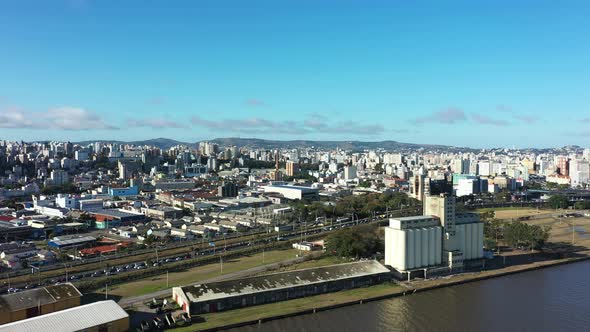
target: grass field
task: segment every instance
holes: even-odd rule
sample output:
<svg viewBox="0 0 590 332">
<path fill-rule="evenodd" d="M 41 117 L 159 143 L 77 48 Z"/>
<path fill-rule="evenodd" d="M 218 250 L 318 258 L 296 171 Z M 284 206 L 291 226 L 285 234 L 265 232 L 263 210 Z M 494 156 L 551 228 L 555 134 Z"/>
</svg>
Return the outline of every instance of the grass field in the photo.
<svg viewBox="0 0 590 332">
<path fill-rule="evenodd" d="M 221 263 L 215 263 L 188 269 L 183 271 L 171 272 L 168 275 L 169 287 L 166 286 L 166 274 L 149 277 L 141 280 L 133 281 L 113 286 L 109 288 L 109 295 L 125 297 L 136 296 L 147 294 L 168 288 L 189 284 L 216 277 L 221 275 Z M 256 267 L 262 265 L 274 263 L 290 259 L 295 258 L 298 251 L 293 249 L 268 251 L 264 253 L 264 263 L 262 253 L 231 259 L 223 262 L 223 274 L 227 274 Z M 102 289 L 99 293 L 105 292 Z"/>
<path fill-rule="evenodd" d="M 590 218 L 586 217 L 566 218 L 560 218 L 548 217 L 546 218 L 538 219 L 526 221 L 527 223 L 542 226 L 551 226 L 549 241 L 554 244 L 573 244 L 577 246 L 585 247 L 587 251 L 590 247 Z"/>
<path fill-rule="evenodd" d="M 476 212 L 483 213 L 483 212 L 494 211 L 496 219 L 503 219 L 501 220 L 517 218 L 527 216 L 531 216 L 551 213 L 553 210 L 542 209 L 530 208 L 511 207 L 507 208 L 491 208 L 477 209 Z"/>
<path fill-rule="evenodd" d="M 270 273 L 283 272 L 303 269 L 320 267 L 337 264 L 348 263 L 352 261 L 350 260 L 329 255 L 325 255 L 320 257 L 308 260 L 303 262 L 291 264 L 286 266 L 283 266 L 277 269 L 275 269 Z M 261 274 L 266 274 L 270 272 L 261 273 Z"/>
<path fill-rule="evenodd" d="M 372 297 L 380 296 L 402 292 L 405 289 L 392 283 L 386 283 L 378 285 L 319 295 L 275 303 L 255 306 L 221 312 L 205 314 L 199 316 L 206 321 L 202 323 L 197 323 L 187 327 L 179 328 L 173 330 L 183 332 L 209 328 L 241 322 L 260 319 L 274 316 L 281 315 L 327 306 L 356 301 Z"/>
</svg>

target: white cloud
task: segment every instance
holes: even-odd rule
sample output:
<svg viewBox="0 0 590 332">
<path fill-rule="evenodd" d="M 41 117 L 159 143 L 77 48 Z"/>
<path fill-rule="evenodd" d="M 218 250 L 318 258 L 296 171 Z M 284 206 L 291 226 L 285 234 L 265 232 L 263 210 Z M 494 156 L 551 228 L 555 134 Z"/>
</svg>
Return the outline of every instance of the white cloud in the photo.
<svg viewBox="0 0 590 332">
<path fill-rule="evenodd" d="M 475 122 L 479 124 L 491 125 L 500 126 L 504 126 L 509 124 L 508 121 L 501 119 L 495 119 L 483 114 L 473 114 L 472 117 Z"/>
<path fill-rule="evenodd" d="M 179 129 L 180 128 L 187 128 L 186 125 L 175 121 L 169 120 L 162 118 L 151 118 L 149 119 L 131 119 L 127 120 L 127 125 L 130 127 L 149 127 L 153 129 L 175 128 Z"/>
<path fill-rule="evenodd" d="M 361 135 L 371 136 L 380 134 L 384 132 L 384 127 L 379 124 L 370 124 L 368 125 L 352 121 L 334 122 L 325 121 L 323 117 L 312 114 L 300 121 L 287 120 L 285 121 L 276 121 L 260 118 L 229 119 L 223 120 L 210 120 L 197 116 L 190 118 L 193 125 L 217 131 L 223 131 L 250 134 L 260 134 L 271 133 L 291 135 L 324 134 L 331 133 Z"/>
<path fill-rule="evenodd" d="M 435 112 L 428 116 L 422 117 L 417 118 L 413 120 L 413 123 L 419 125 L 419 124 L 430 123 L 455 124 L 453 123 L 463 122 L 467 120 L 467 118 L 464 111 L 460 109 L 456 108 L 450 108 Z"/>
<path fill-rule="evenodd" d="M 98 129 L 111 130 L 118 129 L 117 127 L 104 121 L 98 114 L 85 109 L 76 107 L 65 106 L 50 109 L 43 112 L 30 112 L 14 108 L 3 111 L 0 111 L 0 128 L 59 130 L 83 130 Z"/>
</svg>

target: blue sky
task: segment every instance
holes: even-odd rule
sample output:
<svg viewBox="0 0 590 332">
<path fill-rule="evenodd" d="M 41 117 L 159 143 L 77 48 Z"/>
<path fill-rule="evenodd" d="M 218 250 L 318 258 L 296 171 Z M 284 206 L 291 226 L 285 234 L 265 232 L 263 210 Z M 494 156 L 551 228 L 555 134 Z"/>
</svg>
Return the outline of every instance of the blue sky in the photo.
<svg viewBox="0 0 590 332">
<path fill-rule="evenodd" d="M 115 1 L 69 0 L 43 1 L 13 0 L 0 3 L 0 139 L 61 139 L 65 140 L 108 139 L 130 140 L 165 137 L 188 141 L 231 136 L 280 139 L 381 140 L 480 147 L 548 147 L 572 144 L 590 146 L 590 1 L 264 1 Z"/>
</svg>

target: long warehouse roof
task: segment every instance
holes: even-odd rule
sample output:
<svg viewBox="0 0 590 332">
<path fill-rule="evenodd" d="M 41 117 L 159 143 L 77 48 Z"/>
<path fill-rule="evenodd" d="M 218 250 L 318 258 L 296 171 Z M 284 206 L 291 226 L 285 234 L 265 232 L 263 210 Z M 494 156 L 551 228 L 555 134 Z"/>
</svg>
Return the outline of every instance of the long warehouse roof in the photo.
<svg viewBox="0 0 590 332">
<path fill-rule="evenodd" d="M 306 285 L 344 279 L 391 272 L 386 267 L 373 260 L 342 264 L 277 273 L 261 276 L 196 285 L 182 288 L 185 293 L 191 302 L 198 302 L 235 296 Z"/>
<path fill-rule="evenodd" d="M 86 305 L 76 307 L 39 316 L 2 325 L 0 325 L 0 332 L 45 332 L 50 331 L 69 332 L 80 331 L 118 320 L 125 318 L 129 316 L 118 304 L 111 300 L 96 302 Z"/>
</svg>

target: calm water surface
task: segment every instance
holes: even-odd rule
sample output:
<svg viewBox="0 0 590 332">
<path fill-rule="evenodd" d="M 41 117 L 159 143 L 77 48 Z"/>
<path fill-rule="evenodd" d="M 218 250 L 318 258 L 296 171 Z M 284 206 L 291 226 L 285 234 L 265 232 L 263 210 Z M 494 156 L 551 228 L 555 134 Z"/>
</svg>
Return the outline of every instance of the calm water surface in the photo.
<svg viewBox="0 0 590 332">
<path fill-rule="evenodd" d="M 284 319 L 238 329 L 232 331 L 264 332 L 285 331 L 320 331 L 324 332 L 357 331 L 367 332 L 372 331 L 590 331 L 590 261 L 539 270 L 416 294 L 409 296 L 354 306 L 313 314 Z"/>
</svg>

